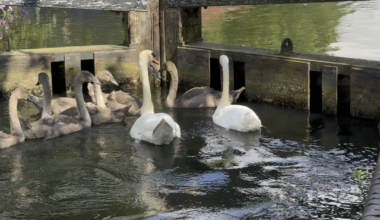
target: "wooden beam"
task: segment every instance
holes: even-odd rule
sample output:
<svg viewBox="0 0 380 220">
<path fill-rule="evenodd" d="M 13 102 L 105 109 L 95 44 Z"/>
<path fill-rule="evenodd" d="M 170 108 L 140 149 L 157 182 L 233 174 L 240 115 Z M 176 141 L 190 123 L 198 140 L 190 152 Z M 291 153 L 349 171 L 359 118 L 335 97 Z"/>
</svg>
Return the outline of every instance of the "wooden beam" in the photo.
<svg viewBox="0 0 380 220">
<path fill-rule="evenodd" d="M 195 7 L 216 6 L 240 5 L 252 5 L 271 4 L 275 4 L 296 3 L 305 3 L 326 2 L 347 2 L 344 0 L 190 0 L 167 0 L 167 6 L 170 7 L 190 8 Z M 353 0 L 356 1 L 366 1 L 364 0 Z"/>
<path fill-rule="evenodd" d="M 102 0 L 98 1 L 90 0 L 48 0 L 50 1 L 42 0 L 0 0 L 0 4 L 5 5 L 17 6 L 38 7 L 44 7 L 67 8 L 83 9 L 102 10 L 127 11 L 136 11 L 141 10 L 145 11 L 147 8 L 147 0 L 142 0 L 138 1 L 134 0 L 122 0 L 124 1 L 116 0 Z"/>
</svg>

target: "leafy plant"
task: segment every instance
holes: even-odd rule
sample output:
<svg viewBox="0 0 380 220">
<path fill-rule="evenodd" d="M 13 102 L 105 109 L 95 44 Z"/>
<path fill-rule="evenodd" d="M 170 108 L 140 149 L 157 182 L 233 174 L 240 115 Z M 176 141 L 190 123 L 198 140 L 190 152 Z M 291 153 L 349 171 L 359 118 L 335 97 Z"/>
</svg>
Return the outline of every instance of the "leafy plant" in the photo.
<svg viewBox="0 0 380 220">
<path fill-rule="evenodd" d="M 358 171 L 354 171 L 352 174 L 353 177 L 356 182 L 355 186 L 360 190 L 360 193 L 362 197 L 362 202 L 364 203 L 366 199 L 366 192 L 363 186 L 363 183 L 366 178 L 367 178 L 369 173 L 367 169 L 366 171 L 360 170 L 356 170 Z"/>
<path fill-rule="evenodd" d="M 13 17 L 11 13 L 13 10 L 14 9 L 10 6 L 0 5 L 0 8 L 2 12 L 2 17 L 0 20 L 0 40 L 4 39 L 3 38 L 3 32 L 8 33 L 9 31 L 9 24 L 13 21 Z"/>
<path fill-rule="evenodd" d="M 362 184 L 365 179 L 366 179 L 368 175 L 368 171 L 367 169 L 364 173 L 362 170 L 358 170 L 354 172 L 353 173 L 352 175 L 356 182 L 355 187 L 356 185 L 359 189 L 362 188 Z"/>
</svg>

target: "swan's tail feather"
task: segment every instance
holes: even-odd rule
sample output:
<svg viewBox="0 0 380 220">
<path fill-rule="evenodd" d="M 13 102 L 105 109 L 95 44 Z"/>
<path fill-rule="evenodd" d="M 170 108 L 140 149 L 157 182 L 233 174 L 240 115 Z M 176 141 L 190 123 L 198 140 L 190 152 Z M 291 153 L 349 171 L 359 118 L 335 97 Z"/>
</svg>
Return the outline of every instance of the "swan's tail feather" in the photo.
<svg viewBox="0 0 380 220">
<path fill-rule="evenodd" d="M 269 134 L 273 133 L 266 127 L 262 125 L 261 126 L 261 127 L 266 129 Z"/>
<path fill-rule="evenodd" d="M 166 119 L 162 119 L 158 125 L 154 129 L 152 134 L 155 139 L 159 140 L 160 143 L 167 144 L 171 142 L 174 138 L 173 129 L 170 124 L 169 124 L 164 120 Z"/>
</svg>

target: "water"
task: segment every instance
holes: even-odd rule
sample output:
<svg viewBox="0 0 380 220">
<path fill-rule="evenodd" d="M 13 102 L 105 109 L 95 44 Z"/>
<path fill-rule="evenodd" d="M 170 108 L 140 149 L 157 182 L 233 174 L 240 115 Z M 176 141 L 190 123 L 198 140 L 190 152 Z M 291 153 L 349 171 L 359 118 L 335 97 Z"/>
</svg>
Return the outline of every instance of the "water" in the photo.
<svg viewBox="0 0 380 220">
<path fill-rule="evenodd" d="M 377 40 L 380 33 L 380 15 L 378 12 L 380 9 L 380 0 L 374 0 L 370 1 L 338 3 L 283 4 L 273 5 L 210 7 L 202 10 L 203 23 L 202 24 L 204 40 L 212 42 L 250 46 L 249 47 L 280 50 L 281 41 L 285 38 L 290 37 L 294 44 L 294 51 L 318 54 L 327 54 L 336 56 L 374 60 L 380 60 L 380 42 Z"/>
<path fill-rule="evenodd" d="M 0 42 L 0 50 L 8 50 L 8 45 L 7 40 L 10 35 L 13 49 L 27 49 L 57 47 L 95 45 L 110 44 L 119 45 L 123 43 L 123 37 L 124 33 L 122 25 L 122 15 L 114 12 L 106 11 L 68 9 L 26 7 L 13 7 L 13 11 L 7 16 L 0 18 L 0 35 L 2 39 Z M 2 20 L 5 20 L 5 24 L 3 24 Z"/>
<path fill-rule="evenodd" d="M 337 3 L 284 4 L 274 5 L 210 7 L 202 10 L 202 18 L 203 38 L 207 41 L 247 46 L 251 47 L 278 50 L 283 39 L 289 37 L 293 40 L 294 50 L 302 52 L 374 60 L 380 60 L 380 43 L 378 39 L 380 32 L 380 12 L 380 0 Z M 26 49 L 52 47 L 74 46 L 108 44 L 122 44 L 124 35 L 121 15 L 114 12 L 104 11 L 68 9 L 21 7 L 14 7 L 11 23 L 7 17 L 2 19 L 8 21 L 5 25 L 0 21 L 0 51 L 8 49 L 7 42 L 8 36 L 11 36 L 14 49 Z"/>
<path fill-rule="evenodd" d="M 376 163 L 377 147 L 379 142 L 377 122 L 368 120 L 350 120 L 318 115 L 309 116 L 307 112 L 252 103 L 241 103 L 255 110 L 268 130 L 263 129 L 262 133 L 244 134 L 225 130 L 215 126 L 212 122 L 213 109 L 170 109 L 162 107 L 162 98 L 167 95 L 165 91 L 155 90 L 153 97 L 157 111 L 164 111 L 173 116 L 181 127 L 183 137 L 168 146 L 154 146 L 144 143 L 136 143 L 129 137 L 129 131 L 136 117 L 129 117 L 125 122 L 95 126 L 80 132 L 46 141 L 32 140 L 0 151 L 0 219 L 8 220 L 19 219 L 37 220 L 50 219 L 113 219 L 117 220 L 126 219 L 285 219 L 358 219 L 362 210 L 362 197 L 351 176 L 353 171 L 360 169 L 372 171 Z M 7 131 L 9 126 L 6 108 L 8 102 L 0 102 L 0 128 Z M 24 117 L 35 116 L 36 112 L 29 103 L 20 103 L 20 112 Z M 363 185 L 368 189 L 369 177 Z M 317 130 L 323 121 L 325 127 Z M 135 95 L 142 97 L 139 91 Z"/>
</svg>

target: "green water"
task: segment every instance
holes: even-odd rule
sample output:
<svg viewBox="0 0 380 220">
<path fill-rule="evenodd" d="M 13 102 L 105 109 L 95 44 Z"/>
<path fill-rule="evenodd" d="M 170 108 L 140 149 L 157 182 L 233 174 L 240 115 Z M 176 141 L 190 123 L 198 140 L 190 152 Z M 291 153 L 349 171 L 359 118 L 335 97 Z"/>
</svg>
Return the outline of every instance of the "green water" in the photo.
<svg viewBox="0 0 380 220">
<path fill-rule="evenodd" d="M 6 16 L 1 19 L 7 21 L 6 25 L 0 25 L 0 32 L 4 34 L 0 44 L 0 50 L 4 51 L 8 49 L 8 37 L 12 37 L 12 49 L 27 49 L 40 48 L 89 45 L 114 44 L 123 44 L 123 31 L 121 14 L 117 14 L 113 12 L 105 11 L 82 10 L 70 9 L 40 8 L 28 7 L 13 7 L 13 11 L 9 14 L 14 18 L 11 22 Z M 8 34 L 5 28 L 5 26 L 9 27 Z"/>
<path fill-rule="evenodd" d="M 374 1 L 369 1 L 341 4 L 329 3 L 293 4 L 226 7 L 211 7 L 202 10 L 203 26 L 203 39 L 207 41 L 221 43 L 237 45 L 243 45 L 249 47 L 279 50 L 281 43 L 284 38 L 291 38 L 294 44 L 294 51 L 319 54 L 327 54 L 346 57 L 376 60 L 380 60 L 380 44 L 377 39 L 380 33 L 379 22 L 380 24 L 380 1 L 376 0 Z"/>
</svg>

